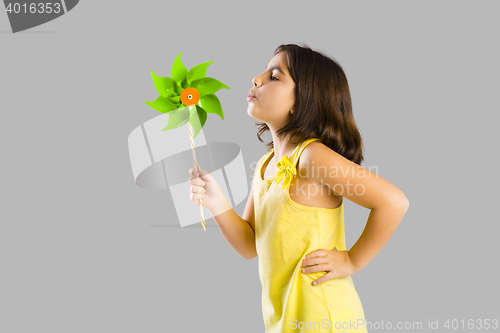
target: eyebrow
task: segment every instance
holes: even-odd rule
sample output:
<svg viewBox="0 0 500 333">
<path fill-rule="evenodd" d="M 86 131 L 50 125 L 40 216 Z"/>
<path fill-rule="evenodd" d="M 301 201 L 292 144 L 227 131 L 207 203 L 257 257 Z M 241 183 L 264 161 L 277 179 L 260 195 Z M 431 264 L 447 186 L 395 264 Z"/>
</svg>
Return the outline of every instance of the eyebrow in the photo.
<svg viewBox="0 0 500 333">
<path fill-rule="evenodd" d="M 282 70 L 281 68 L 277 66 L 274 66 L 272 67 L 268 70 L 272 70 L 271 71 L 275 69 L 279 71 L 281 74 L 286 75 Z M 267 72 L 267 67 L 266 70 Z"/>
</svg>

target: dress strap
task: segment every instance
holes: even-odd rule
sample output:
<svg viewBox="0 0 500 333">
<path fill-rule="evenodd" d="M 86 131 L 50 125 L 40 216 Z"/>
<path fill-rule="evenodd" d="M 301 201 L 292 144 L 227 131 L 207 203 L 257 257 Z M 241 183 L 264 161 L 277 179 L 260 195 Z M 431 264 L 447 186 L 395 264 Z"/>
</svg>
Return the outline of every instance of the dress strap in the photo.
<svg viewBox="0 0 500 333">
<path fill-rule="evenodd" d="M 297 173 L 296 166 L 299 158 L 303 150 L 309 143 L 320 139 L 318 138 L 311 138 L 306 140 L 300 145 L 296 147 L 293 153 L 289 157 L 285 154 L 278 162 L 277 167 L 276 178 L 275 176 L 276 184 L 283 180 L 282 188 L 285 188 L 290 185 L 292 179 Z"/>
<path fill-rule="evenodd" d="M 263 165 L 267 162 L 270 156 L 273 152 L 274 150 L 272 149 L 267 152 L 266 153 L 262 159 L 262 160 L 258 168 L 259 175 L 261 174 Z"/>
<path fill-rule="evenodd" d="M 294 152 L 291 157 L 292 159 L 292 164 L 293 164 L 296 169 L 297 167 L 297 165 L 302 152 L 308 144 L 314 141 L 320 140 L 320 138 L 310 138 L 306 140 L 294 151 Z"/>
<path fill-rule="evenodd" d="M 270 155 L 273 151 L 272 149 L 267 152 L 266 153 L 262 159 L 261 164 L 260 162 L 260 167 L 262 167 L 267 161 Z"/>
</svg>

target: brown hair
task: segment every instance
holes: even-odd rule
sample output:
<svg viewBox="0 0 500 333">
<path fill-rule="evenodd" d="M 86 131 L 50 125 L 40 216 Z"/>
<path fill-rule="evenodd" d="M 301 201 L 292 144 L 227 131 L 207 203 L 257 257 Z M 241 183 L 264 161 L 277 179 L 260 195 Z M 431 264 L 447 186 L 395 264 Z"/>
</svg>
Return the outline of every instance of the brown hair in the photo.
<svg viewBox="0 0 500 333">
<path fill-rule="evenodd" d="M 352 103 L 347 78 L 342 68 L 336 60 L 310 48 L 305 44 L 301 46 L 294 44 L 282 44 L 275 49 L 274 55 L 283 52 L 285 56 L 284 60 L 295 84 L 295 94 L 296 98 L 295 109 L 288 124 L 275 133 L 280 137 L 289 137 L 290 143 L 298 145 L 308 138 L 319 138 L 321 142 L 346 158 L 359 165 L 363 160 L 363 145 L 360 133 L 356 125 L 352 110 Z M 259 126 L 257 136 L 262 143 L 261 135 L 270 129 L 266 123 L 253 123 Z M 269 152 L 274 146 L 273 141 L 266 144 Z"/>
</svg>

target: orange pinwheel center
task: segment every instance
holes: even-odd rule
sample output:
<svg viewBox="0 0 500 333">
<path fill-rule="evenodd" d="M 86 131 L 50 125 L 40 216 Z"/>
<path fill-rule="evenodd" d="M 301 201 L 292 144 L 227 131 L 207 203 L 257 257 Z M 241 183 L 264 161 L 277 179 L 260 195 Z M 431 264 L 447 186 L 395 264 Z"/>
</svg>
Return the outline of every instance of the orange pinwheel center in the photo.
<svg viewBox="0 0 500 333">
<path fill-rule="evenodd" d="M 184 105 L 189 106 L 194 105 L 198 103 L 200 99 L 200 94 L 198 90 L 194 88 L 190 87 L 185 89 L 181 92 L 181 93 L 180 97 L 181 101 Z"/>
</svg>

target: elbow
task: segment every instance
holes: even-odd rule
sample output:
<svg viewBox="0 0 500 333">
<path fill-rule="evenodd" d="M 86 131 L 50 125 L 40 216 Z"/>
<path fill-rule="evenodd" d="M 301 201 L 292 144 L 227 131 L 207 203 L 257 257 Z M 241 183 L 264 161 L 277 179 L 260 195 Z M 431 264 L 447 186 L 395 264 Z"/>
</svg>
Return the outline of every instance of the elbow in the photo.
<svg viewBox="0 0 500 333">
<path fill-rule="evenodd" d="M 390 207 L 391 211 L 399 211 L 404 215 L 407 211 L 409 207 L 409 201 L 403 193 L 403 195 L 395 197 L 394 197 L 389 201 L 381 207 Z"/>
<path fill-rule="evenodd" d="M 407 196 L 403 196 L 402 202 L 401 204 L 405 209 L 405 213 L 408 210 L 409 206 L 409 200 L 405 197 Z"/>
<path fill-rule="evenodd" d="M 256 253 L 254 253 L 250 255 L 242 256 L 247 260 L 251 260 L 258 256 Z"/>
<path fill-rule="evenodd" d="M 391 207 L 392 209 L 396 209 L 407 210 L 409 206 L 409 201 L 406 197 L 406 196 L 403 195 L 401 196 L 394 197 L 381 204 L 380 206 L 376 206 L 379 207 Z"/>
<path fill-rule="evenodd" d="M 400 209 L 405 212 L 408 210 L 409 206 L 409 201 L 405 195 L 401 191 L 400 195 L 394 196 L 392 202 L 392 206 Z"/>
<path fill-rule="evenodd" d="M 393 205 L 405 215 L 409 207 L 409 201 L 403 194 L 403 197 L 397 201 L 397 202 Z"/>
<path fill-rule="evenodd" d="M 404 197 L 396 204 L 395 203 L 395 208 L 400 212 L 401 216 L 405 216 L 408 210 L 409 206 L 409 201 L 406 197 L 402 196 Z"/>
</svg>

